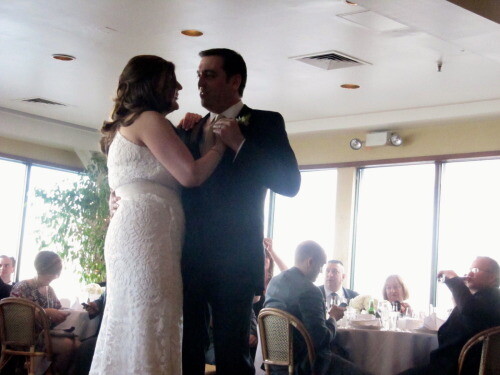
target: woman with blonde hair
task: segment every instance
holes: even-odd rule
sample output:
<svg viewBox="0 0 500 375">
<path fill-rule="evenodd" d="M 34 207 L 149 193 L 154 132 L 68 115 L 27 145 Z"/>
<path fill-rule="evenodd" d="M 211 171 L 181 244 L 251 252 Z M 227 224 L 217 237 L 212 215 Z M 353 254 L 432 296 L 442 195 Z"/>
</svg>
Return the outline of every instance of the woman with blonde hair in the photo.
<svg viewBox="0 0 500 375">
<path fill-rule="evenodd" d="M 409 292 L 407 287 L 400 275 L 389 275 L 384 283 L 383 292 L 383 298 L 388 301 L 399 311 L 403 314 L 411 314 L 411 308 L 409 304 L 405 301 L 409 299 Z"/>
<path fill-rule="evenodd" d="M 62 306 L 53 289 L 50 285 L 51 282 L 59 277 L 62 269 L 62 261 L 57 253 L 50 251 L 41 251 L 36 255 L 34 263 L 37 274 L 34 278 L 21 281 L 14 285 L 11 292 L 11 296 L 23 298 L 31 301 L 43 308 L 49 320 L 52 327 L 63 322 L 66 318 L 69 312 L 61 310 Z M 66 374 L 76 351 L 80 343 L 77 338 L 51 336 L 51 342 L 53 351 L 55 355 L 55 367 L 58 372 L 62 374 Z"/>
</svg>

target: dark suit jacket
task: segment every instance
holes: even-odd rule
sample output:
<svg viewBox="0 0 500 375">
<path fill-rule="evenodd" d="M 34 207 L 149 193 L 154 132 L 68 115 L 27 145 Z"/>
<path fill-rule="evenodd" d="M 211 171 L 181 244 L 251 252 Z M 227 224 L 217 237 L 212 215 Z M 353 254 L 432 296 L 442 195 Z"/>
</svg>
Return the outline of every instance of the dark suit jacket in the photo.
<svg viewBox="0 0 500 375">
<path fill-rule="evenodd" d="M 348 302 L 353 298 L 359 295 L 360 294 L 354 291 L 343 287 L 343 292 L 348 301 Z M 324 285 L 322 285 L 318 288 L 320 289 L 323 296 L 323 299 L 326 300 L 325 289 Z"/>
<path fill-rule="evenodd" d="M 311 281 L 306 278 L 298 268 L 294 267 L 290 269 L 282 272 L 271 280 L 266 291 L 266 298 L 264 303 L 264 307 L 276 308 L 287 312 L 300 319 L 306 328 L 310 335 L 315 349 L 317 358 L 314 365 L 316 374 L 325 374 L 331 361 L 331 352 L 330 347 L 333 341 L 335 334 L 335 322 L 331 319 L 325 320 L 326 312 L 325 305 L 320 290 Z M 297 333 L 294 337 L 294 359 L 300 366 L 299 374 L 311 374 L 308 368 L 307 351 L 305 343 Z"/>
<path fill-rule="evenodd" d="M 10 297 L 11 289 L 12 289 L 12 285 L 11 285 L 4 283 L 2 279 L 0 279 L 0 299 Z"/>
<path fill-rule="evenodd" d="M 266 111 L 253 110 L 245 105 L 238 116 L 250 115 L 248 125 L 239 125 L 246 140 L 237 155 L 230 149 L 226 150 L 220 163 L 212 175 L 201 187 L 183 190 L 183 205 L 185 209 L 187 234 L 183 251 L 182 263 L 185 277 L 206 277 L 224 282 L 227 287 L 252 287 L 256 294 L 261 294 L 264 288 L 264 265 L 263 234 L 264 202 L 267 189 L 288 196 L 296 195 L 300 186 L 300 175 L 296 159 L 288 140 L 283 119 L 279 113 Z M 200 157 L 199 145 L 202 139 L 202 126 L 209 117 L 208 115 L 190 132 L 180 131 L 180 135 L 196 159 Z"/>
<path fill-rule="evenodd" d="M 447 320 L 441 327 L 438 332 L 439 347 L 431 353 L 431 358 L 430 363 L 435 373 L 444 374 L 456 374 L 458 365 L 458 358 L 463 345 L 475 334 L 485 329 L 500 325 L 500 290 L 497 288 L 492 288 L 484 289 L 472 294 L 464 283 L 460 278 L 455 278 L 445 281 L 450 289 L 456 302 L 456 306 Z M 480 353 L 477 351 L 472 353 L 465 365 L 465 374 L 477 374 Z"/>
</svg>

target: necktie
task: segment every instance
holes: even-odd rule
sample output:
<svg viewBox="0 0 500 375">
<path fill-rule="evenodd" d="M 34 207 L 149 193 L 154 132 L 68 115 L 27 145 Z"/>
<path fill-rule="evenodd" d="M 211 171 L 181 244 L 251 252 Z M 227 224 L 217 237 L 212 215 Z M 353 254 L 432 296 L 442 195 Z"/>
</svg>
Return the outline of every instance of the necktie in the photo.
<svg viewBox="0 0 500 375">
<path fill-rule="evenodd" d="M 204 126 L 203 129 L 203 138 L 200 149 L 201 153 L 201 155 L 205 155 L 215 143 L 215 135 L 213 131 L 213 124 L 215 124 L 219 119 L 224 117 L 223 115 L 219 114 L 217 115 L 216 115 L 212 121 L 207 121 Z"/>
<path fill-rule="evenodd" d="M 330 296 L 331 296 L 331 304 L 334 305 L 338 305 L 340 301 L 339 302 L 339 297 L 337 293 L 336 292 L 332 292 Z"/>
</svg>

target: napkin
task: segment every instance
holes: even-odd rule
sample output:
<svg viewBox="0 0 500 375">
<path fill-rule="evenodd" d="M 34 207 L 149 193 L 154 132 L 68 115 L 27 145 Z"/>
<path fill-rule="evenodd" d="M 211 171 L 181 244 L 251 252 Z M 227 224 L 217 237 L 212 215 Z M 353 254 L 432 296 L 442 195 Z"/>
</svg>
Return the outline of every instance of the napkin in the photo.
<svg viewBox="0 0 500 375">
<path fill-rule="evenodd" d="M 79 299 L 80 298 L 76 297 L 75 302 L 71 305 L 70 309 L 75 310 L 83 310 L 83 308 L 79 301 Z"/>
<path fill-rule="evenodd" d="M 433 313 L 428 316 L 424 318 L 424 328 L 429 329 L 427 330 L 437 331 L 441 326 L 444 322 L 444 320 L 437 317 L 436 313 Z"/>
<path fill-rule="evenodd" d="M 406 318 L 402 318 L 398 319 L 397 326 L 399 329 L 406 330 L 413 330 L 422 327 L 423 322 L 422 321 L 418 319 L 405 317 Z"/>
</svg>

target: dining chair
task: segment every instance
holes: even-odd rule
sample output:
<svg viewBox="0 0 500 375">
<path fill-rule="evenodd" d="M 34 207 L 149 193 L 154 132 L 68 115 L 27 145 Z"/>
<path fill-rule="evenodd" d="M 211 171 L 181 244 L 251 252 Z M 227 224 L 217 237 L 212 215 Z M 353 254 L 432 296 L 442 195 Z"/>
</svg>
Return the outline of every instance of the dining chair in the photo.
<svg viewBox="0 0 500 375">
<path fill-rule="evenodd" d="M 500 374 L 500 326 L 496 326 L 482 331 L 470 338 L 462 349 L 459 358 L 459 366 L 458 375 L 461 375 L 463 369 L 465 360 L 471 348 L 477 345 L 482 345 L 478 375 L 496 374 Z"/>
<path fill-rule="evenodd" d="M 33 302 L 22 298 L 11 297 L 0 300 L 0 341 L 1 345 L 0 368 L 1 370 L 13 356 L 25 356 L 25 367 L 28 371 L 29 375 L 35 375 L 36 358 L 45 359 L 50 365 L 47 370 L 46 374 L 52 374 L 52 350 L 49 331 L 50 329 L 48 317 L 40 306 Z M 36 344 L 42 344 L 43 350 L 38 349 Z"/>
<path fill-rule="evenodd" d="M 284 311 L 273 308 L 265 308 L 260 311 L 258 318 L 258 323 L 261 342 L 263 361 L 266 373 L 268 375 L 270 374 L 270 365 L 283 366 L 288 366 L 289 374 L 294 374 L 293 341 L 293 332 L 295 328 L 303 338 L 307 347 L 308 357 L 310 364 L 312 370 L 315 357 L 315 352 L 313 344 L 309 334 L 301 321 L 294 316 Z"/>
</svg>

